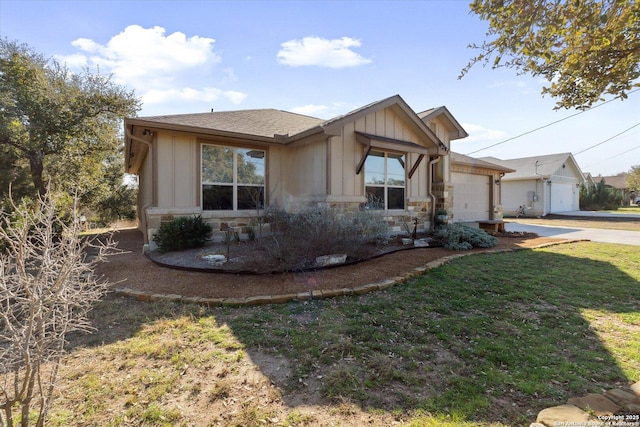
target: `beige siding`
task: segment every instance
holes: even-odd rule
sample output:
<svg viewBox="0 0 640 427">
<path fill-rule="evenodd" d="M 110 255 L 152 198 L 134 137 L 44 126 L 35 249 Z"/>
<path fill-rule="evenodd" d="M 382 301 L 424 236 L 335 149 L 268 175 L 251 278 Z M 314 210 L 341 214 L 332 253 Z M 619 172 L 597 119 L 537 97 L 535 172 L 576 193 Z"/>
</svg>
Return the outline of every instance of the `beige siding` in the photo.
<svg viewBox="0 0 640 427">
<path fill-rule="evenodd" d="M 155 144 L 157 162 L 156 177 L 158 191 L 156 206 L 162 208 L 181 208 L 197 206 L 197 178 L 199 174 L 197 163 L 197 145 L 195 137 L 160 133 Z"/>
<path fill-rule="evenodd" d="M 288 179 L 290 183 L 289 187 L 292 195 L 297 196 L 326 195 L 326 144 L 323 139 L 307 144 L 300 145 L 290 148 L 287 155 L 289 159 L 286 169 L 290 172 Z"/>
<path fill-rule="evenodd" d="M 365 147 L 356 141 L 355 132 L 363 132 L 385 137 L 421 144 L 421 139 L 411 125 L 403 121 L 390 107 L 364 116 L 352 123 L 348 123 L 343 127 L 341 136 L 332 137 L 329 143 L 330 147 L 330 179 L 329 186 L 331 195 L 349 197 L 364 197 L 364 174 L 355 175 L 355 171 L 365 151 Z M 407 185 L 407 197 L 411 199 L 428 197 L 427 180 L 427 169 L 428 159 L 424 158 L 412 178 Z M 418 155 L 409 153 L 406 169 L 408 173 L 417 160 Z"/>
</svg>

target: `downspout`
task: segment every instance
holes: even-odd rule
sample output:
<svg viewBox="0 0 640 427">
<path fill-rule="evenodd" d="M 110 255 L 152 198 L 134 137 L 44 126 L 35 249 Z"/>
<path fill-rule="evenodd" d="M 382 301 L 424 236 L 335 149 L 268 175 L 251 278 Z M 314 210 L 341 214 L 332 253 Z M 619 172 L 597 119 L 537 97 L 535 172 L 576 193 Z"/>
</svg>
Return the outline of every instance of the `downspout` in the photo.
<svg viewBox="0 0 640 427">
<path fill-rule="evenodd" d="M 433 225 L 435 220 L 436 202 L 436 197 L 433 193 L 433 166 L 440 161 L 441 157 L 438 156 L 428 161 L 428 193 L 431 199 L 431 215 L 430 220 Z"/>
<path fill-rule="evenodd" d="M 142 215 L 139 215 L 139 219 L 145 223 L 141 225 L 141 230 L 143 234 L 144 239 L 144 243 L 149 244 L 147 227 L 148 221 L 147 209 L 153 205 L 153 201 L 152 203 L 146 206 L 139 206 L 143 210 Z M 152 148 L 153 146 L 151 142 L 138 137 L 132 134 L 129 129 L 126 129 L 126 136 L 131 139 L 144 144 L 147 146 L 149 151 L 148 154 L 150 161 L 153 162 L 153 152 Z M 140 189 L 137 190 L 140 191 Z"/>
</svg>

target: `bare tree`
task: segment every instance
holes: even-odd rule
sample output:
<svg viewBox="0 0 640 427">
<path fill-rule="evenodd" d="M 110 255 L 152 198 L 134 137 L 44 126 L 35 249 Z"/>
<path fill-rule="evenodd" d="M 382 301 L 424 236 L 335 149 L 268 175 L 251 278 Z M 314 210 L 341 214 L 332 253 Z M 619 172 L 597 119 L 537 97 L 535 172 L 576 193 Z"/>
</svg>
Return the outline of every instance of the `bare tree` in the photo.
<svg viewBox="0 0 640 427">
<path fill-rule="evenodd" d="M 65 349 L 67 334 L 73 331 L 90 331 L 91 327 L 86 314 L 105 293 L 109 283 L 94 275 L 94 267 L 115 247 L 110 238 L 103 242 L 80 237 L 80 221 L 72 221 L 68 224 L 61 220 L 56 197 L 47 191 L 43 198 L 30 206 L 24 203 L 19 206 L 12 202 L 14 213 L 0 212 L 0 426 L 27 426 L 33 421 L 36 426 L 43 426 L 52 401 L 59 365 Z M 78 218 L 71 207 L 71 218 Z"/>
</svg>

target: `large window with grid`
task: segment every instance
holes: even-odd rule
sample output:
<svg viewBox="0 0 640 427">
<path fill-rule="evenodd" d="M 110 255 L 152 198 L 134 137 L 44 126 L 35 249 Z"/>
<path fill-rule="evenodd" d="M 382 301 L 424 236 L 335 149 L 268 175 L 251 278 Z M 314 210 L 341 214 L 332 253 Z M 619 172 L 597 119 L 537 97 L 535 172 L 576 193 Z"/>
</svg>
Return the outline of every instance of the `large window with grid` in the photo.
<svg viewBox="0 0 640 427">
<path fill-rule="evenodd" d="M 264 208 L 265 180 L 265 151 L 252 149 L 230 147 L 207 144 L 203 144 L 201 154 L 202 210 L 252 210 Z"/>
<path fill-rule="evenodd" d="M 364 167 L 365 175 L 365 191 L 367 199 L 366 207 L 369 209 L 384 209 L 389 210 L 405 208 L 406 175 L 405 170 L 405 155 L 372 151 L 366 158 Z"/>
</svg>

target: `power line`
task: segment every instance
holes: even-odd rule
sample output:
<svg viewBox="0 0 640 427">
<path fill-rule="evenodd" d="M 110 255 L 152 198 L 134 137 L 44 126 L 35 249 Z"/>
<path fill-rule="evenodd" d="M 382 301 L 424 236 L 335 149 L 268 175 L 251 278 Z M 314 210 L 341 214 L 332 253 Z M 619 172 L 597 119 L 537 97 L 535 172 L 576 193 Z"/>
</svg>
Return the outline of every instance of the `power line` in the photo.
<svg viewBox="0 0 640 427">
<path fill-rule="evenodd" d="M 592 166 L 596 164 L 600 164 L 608 160 L 610 160 L 623 155 L 630 152 L 635 150 L 640 149 L 640 146 L 636 146 L 636 147 L 630 149 L 623 152 L 610 157 L 605 159 L 600 160 L 596 163 L 594 163 L 584 166 L 584 168 L 587 168 Z"/>
<path fill-rule="evenodd" d="M 588 109 L 580 111 L 564 118 L 555 121 L 518 135 L 499 142 L 477 150 L 465 154 L 467 155 L 474 154 L 505 143 L 548 127 L 558 123 L 586 112 L 591 111 L 608 103 L 618 99 L 619 98 L 613 98 L 609 100 Z M 635 89 L 627 94 L 631 94 L 640 90 L 640 89 Z"/>
<path fill-rule="evenodd" d="M 605 143 L 621 135 L 638 126 L 640 126 L 640 122 L 634 125 L 615 135 L 601 142 L 591 146 L 576 153 L 574 153 L 574 157 L 589 150 Z"/>
</svg>

